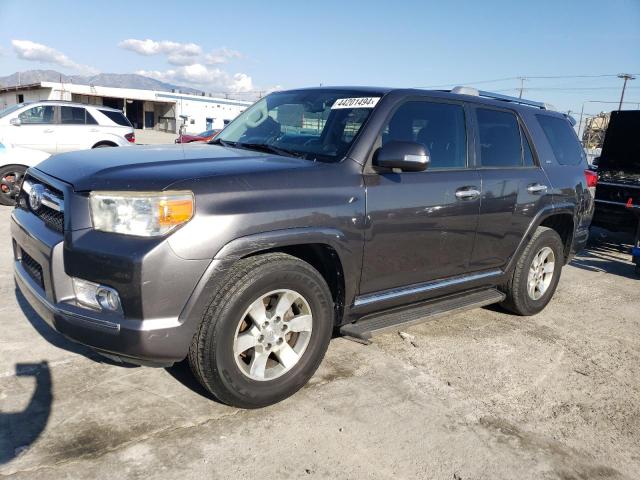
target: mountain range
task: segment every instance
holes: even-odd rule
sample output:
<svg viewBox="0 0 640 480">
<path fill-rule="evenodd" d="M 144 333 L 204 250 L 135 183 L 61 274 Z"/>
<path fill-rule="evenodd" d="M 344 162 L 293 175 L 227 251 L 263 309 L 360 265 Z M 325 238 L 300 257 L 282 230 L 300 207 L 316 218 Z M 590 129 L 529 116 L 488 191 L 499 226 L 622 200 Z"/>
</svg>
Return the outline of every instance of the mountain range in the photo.
<svg viewBox="0 0 640 480">
<path fill-rule="evenodd" d="M 126 74 L 104 73 L 90 76 L 76 75 L 66 75 L 54 70 L 30 70 L 19 72 L 6 76 L 0 78 L 0 87 L 4 87 L 37 83 L 42 82 L 60 82 L 99 86 L 109 87 L 143 89 L 162 91 L 170 91 L 174 90 L 189 94 L 201 94 L 202 91 L 188 87 L 174 85 L 140 75 L 134 74 Z"/>
</svg>

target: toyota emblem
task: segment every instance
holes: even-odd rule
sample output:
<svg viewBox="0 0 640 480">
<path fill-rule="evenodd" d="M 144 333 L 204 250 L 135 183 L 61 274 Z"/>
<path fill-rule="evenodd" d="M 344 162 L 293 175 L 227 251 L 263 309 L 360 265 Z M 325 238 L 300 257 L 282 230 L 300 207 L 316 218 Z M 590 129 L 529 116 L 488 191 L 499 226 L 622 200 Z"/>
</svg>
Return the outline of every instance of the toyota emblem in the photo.
<svg viewBox="0 0 640 480">
<path fill-rule="evenodd" d="M 32 185 L 29 195 L 29 205 L 33 211 L 37 211 L 41 207 L 42 203 L 42 199 L 45 189 L 43 185 L 39 184 Z"/>
</svg>

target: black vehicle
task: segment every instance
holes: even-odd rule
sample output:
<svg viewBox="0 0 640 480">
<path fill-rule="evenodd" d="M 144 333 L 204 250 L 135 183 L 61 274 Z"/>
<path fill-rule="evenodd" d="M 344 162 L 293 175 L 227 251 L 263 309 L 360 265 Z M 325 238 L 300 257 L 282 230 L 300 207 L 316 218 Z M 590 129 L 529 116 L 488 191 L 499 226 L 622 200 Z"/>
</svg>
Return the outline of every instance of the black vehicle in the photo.
<svg viewBox="0 0 640 480">
<path fill-rule="evenodd" d="M 640 111 L 612 111 L 601 154 L 597 162 L 597 170 L 599 178 L 596 193 L 596 207 L 594 215 L 593 224 L 615 231 L 625 231 L 635 233 L 637 221 L 633 213 L 634 208 L 640 209 Z"/>
<path fill-rule="evenodd" d="M 634 111 L 612 111 L 606 134 L 602 151 L 597 163 L 598 178 L 598 186 L 596 190 L 596 206 L 594 214 L 593 225 L 600 226 L 612 231 L 628 232 L 635 234 L 633 253 L 633 259 L 636 266 L 636 273 L 640 274 L 640 110 Z"/>
<path fill-rule="evenodd" d="M 586 242 L 594 203 L 585 174 L 587 162 L 568 118 L 538 103 L 459 87 L 449 92 L 374 88 L 314 88 L 272 93 L 245 111 L 210 144 L 80 152 L 56 156 L 29 170 L 11 220 L 17 285 L 36 311 L 59 332 L 114 359 L 145 365 L 166 366 L 187 358 L 201 384 L 223 402 L 252 409 L 282 400 L 303 386 L 319 366 L 334 330 L 363 341 L 376 333 L 445 313 L 499 302 L 518 315 L 532 315 L 544 309 L 555 291 L 562 267 Z"/>
</svg>

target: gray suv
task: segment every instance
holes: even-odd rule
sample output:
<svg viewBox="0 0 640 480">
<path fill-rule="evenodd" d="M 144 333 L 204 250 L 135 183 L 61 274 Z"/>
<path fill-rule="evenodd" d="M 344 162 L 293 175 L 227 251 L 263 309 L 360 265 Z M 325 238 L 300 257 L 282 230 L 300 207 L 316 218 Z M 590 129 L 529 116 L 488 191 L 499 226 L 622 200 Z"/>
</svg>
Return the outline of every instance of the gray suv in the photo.
<svg viewBox="0 0 640 480">
<path fill-rule="evenodd" d="M 54 156 L 28 171 L 11 221 L 17 286 L 36 311 L 58 332 L 111 358 L 140 365 L 167 366 L 187 358 L 200 383 L 222 402 L 246 408 L 262 407 L 286 398 L 303 386 L 318 368 L 333 334 L 341 334 L 365 343 L 375 333 L 412 324 L 444 313 L 498 303 L 518 315 L 532 315 L 542 310 L 554 294 L 562 268 L 586 242 L 594 204 L 584 155 L 568 117 L 535 102 L 496 95 L 464 87 L 446 91 L 346 87 L 302 89 L 274 93 L 256 102 L 210 143 L 85 151 Z"/>
</svg>

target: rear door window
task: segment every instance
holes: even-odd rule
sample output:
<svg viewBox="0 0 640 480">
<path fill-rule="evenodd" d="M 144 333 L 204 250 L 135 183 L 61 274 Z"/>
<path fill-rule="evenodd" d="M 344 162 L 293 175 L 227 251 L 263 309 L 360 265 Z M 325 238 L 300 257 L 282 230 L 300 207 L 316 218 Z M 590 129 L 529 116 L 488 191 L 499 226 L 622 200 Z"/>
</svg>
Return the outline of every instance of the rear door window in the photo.
<svg viewBox="0 0 640 480">
<path fill-rule="evenodd" d="M 536 115 L 539 122 L 552 149 L 557 162 L 561 165 L 578 165 L 584 161 L 584 153 L 575 132 L 567 120 L 560 118 L 547 115 Z"/>
<path fill-rule="evenodd" d="M 85 114 L 86 110 L 81 107 L 77 107 L 61 106 L 60 115 L 60 123 L 68 125 L 83 125 L 86 123 Z"/>
<path fill-rule="evenodd" d="M 86 124 L 89 125 L 98 125 L 98 123 L 95 119 L 90 113 L 89 111 L 85 110 L 86 114 Z"/>
<path fill-rule="evenodd" d="M 504 111 L 482 108 L 478 108 L 476 111 L 480 149 L 480 162 L 482 167 L 520 167 L 524 165 L 523 146 L 519 123 L 514 113 Z"/>
<path fill-rule="evenodd" d="M 123 126 L 131 127 L 132 126 L 128 119 L 124 115 L 123 113 L 116 111 L 107 110 L 99 109 L 100 112 L 106 116 L 111 120 L 118 125 Z"/>
</svg>

